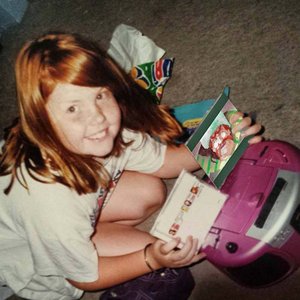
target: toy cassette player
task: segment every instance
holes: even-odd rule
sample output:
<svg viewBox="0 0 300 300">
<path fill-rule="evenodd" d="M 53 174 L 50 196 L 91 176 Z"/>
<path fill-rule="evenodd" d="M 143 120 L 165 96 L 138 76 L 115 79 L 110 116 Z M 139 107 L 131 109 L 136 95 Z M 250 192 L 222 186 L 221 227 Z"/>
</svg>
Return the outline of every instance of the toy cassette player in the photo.
<svg viewBox="0 0 300 300">
<path fill-rule="evenodd" d="M 218 268 L 239 284 L 250 287 L 263 287 L 274 284 L 284 279 L 297 269 L 300 264 L 300 150 L 288 143 L 277 141 L 268 141 L 249 146 L 229 176 L 220 191 L 230 195 L 216 220 L 207 237 L 202 249 L 207 255 L 207 259 Z"/>
</svg>

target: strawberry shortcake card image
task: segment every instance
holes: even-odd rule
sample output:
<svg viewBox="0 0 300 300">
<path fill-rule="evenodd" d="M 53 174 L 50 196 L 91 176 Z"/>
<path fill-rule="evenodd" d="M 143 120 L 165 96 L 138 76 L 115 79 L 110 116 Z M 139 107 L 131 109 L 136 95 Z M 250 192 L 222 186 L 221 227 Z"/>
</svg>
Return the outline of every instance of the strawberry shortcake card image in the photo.
<svg viewBox="0 0 300 300">
<path fill-rule="evenodd" d="M 229 99 L 229 88 L 225 88 L 223 92 L 216 101 L 199 126 L 186 143 L 186 145 L 202 168 L 217 188 L 220 188 L 234 166 L 245 150 L 248 144 L 246 139 L 242 138 L 240 132 L 233 134 L 232 130 L 232 126 L 229 121 L 229 116 L 238 110 L 236 108 Z"/>
</svg>

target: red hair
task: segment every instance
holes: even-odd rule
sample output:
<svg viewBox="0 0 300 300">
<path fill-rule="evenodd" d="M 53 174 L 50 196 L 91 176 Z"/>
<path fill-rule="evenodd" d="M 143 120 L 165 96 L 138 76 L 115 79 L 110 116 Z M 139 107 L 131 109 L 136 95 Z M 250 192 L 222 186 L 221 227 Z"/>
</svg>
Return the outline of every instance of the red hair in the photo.
<svg viewBox="0 0 300 300">
<path fill-rule="evenodd" d="M 121 130 L 116 139 L 112 155 L 119 155 L 126 146 L 122 139 L 121 134 L 122 129 L 126 128 L 155 136 L 165 143 L 170 143 L 182 132 L 176 121 L 169 115 L 167 107 L 155 105 L 149 92 L 140 87 L 100 48 L 94 43 L 86 40 L 77 35 L 50 33 L 25 44 L 17 57 L 15 69 L 20 116 L 13 126 L 8 134 L 1 158 L 0 175 L 12 174 L 11 185 L 6 189 L 8 193 L 16 177 L 27 188 L 24 176 L 19 176 L 17 170 L 22 170 L 23 163 L 29 174 L 37 180 L 44 178 L 43 182 L 59 182 L 76 190 L 79 194 L 84 193 L 94 192 L 101 186 L 108 186 L 109 176 L 104 167 L 91 156 L 75 154 L 64 147 L 51 124 L 46 108 L 47 99 L 58 83 L 68 83 L 81 86 L 98 87 L 107 87 L 112 92 L 120 107 L 122 116 Z"/>
</svg>

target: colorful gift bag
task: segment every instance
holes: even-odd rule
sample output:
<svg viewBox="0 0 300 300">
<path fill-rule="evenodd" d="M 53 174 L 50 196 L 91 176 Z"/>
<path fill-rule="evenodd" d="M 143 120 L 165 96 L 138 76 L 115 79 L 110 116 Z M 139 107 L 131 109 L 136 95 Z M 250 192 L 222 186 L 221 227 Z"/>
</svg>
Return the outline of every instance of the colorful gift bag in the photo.
<svg viewBox="0 0 300 300">
<path fill-rule="evenodd" d="M 160 59 L 154 62 L 150 62 L 138 65 L 132 68 L 130 73 L 134 80 L 141 86 L 150 92 L 157 99 L 156 103 L 159 104 L 162 97 L 164 87 L 170 77 L 171 77 L 174 58 L 170 58 L 168 59 Z"/>
</svg>

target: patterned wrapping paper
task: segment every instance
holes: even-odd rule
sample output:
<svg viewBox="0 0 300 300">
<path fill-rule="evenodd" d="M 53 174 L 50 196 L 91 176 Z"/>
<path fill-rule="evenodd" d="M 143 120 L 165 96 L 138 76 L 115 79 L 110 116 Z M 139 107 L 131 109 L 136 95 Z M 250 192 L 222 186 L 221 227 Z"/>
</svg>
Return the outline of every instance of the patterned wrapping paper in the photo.
<svg viewBox="0 0 300 300">
<path fill-rule="evenodd" d="M 170 77 L 171 77 L 174 58 L 162 58 L 165 53 L 165 50 L 159 47 L 148 37 L 134 27 L 124 24 L 120 24 L 115 29 L 112 36 L 108 53 L 119 65 L 125 72 L 130 74 L 137 83 L 145 89 L 149 91 L 154 97 L 156 105 L 160 103 L 162 96 L 164 87 Z"/>
<path fill-rule="evenodd" d="M 164 87 L 170 77 L 171 77 L 172 73 L 174 58 L 167 58 L 165 59 L 160 59 L 156 61 L 147 63 L 141 64 L 132 68 L 130 73 L 134 80 L 141 86 L 150 92 L 154 96 L 156 97 L 156 103 L 159 104 L 161 100 L 163 92 Z"/>
</svg>

